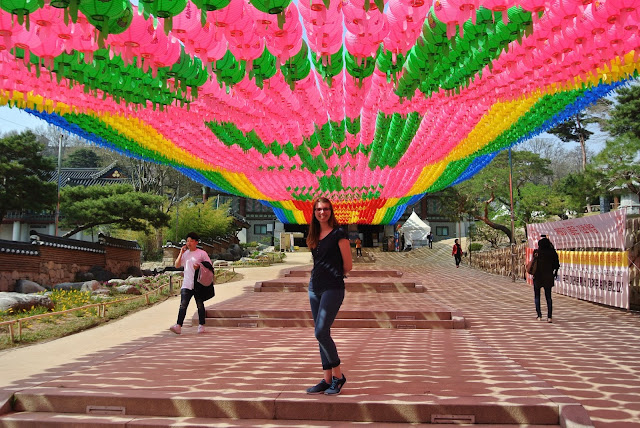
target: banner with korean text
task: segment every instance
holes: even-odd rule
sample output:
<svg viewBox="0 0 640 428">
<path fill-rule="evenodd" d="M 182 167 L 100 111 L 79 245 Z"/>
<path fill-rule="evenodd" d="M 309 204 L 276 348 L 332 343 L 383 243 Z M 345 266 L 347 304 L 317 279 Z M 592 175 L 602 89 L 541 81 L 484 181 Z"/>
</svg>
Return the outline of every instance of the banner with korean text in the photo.
<svg viewBox="0 0 640 428">
<path fill-rule="evenodd" d="M 589 301 L 626 309 L 629 309 L 629 282 L 628 251 L 609 252 L 603 251 L 566 251 L 560 250 L 558 254 L 561 266 L 558 272 L 558 277 L 554 289 L 557 293 Z"/>
<path fill-rule="evenodd" d="M 626 309 L 629 309 L 629 272 L 628 251 L 624 251 L 625 247 L 625 235 L 626 213 L 621 210 L 610 213 L 549 223 L 528 225 L 528 246 L 525 259 L 530 260 L 541 235 L 547 235 L 558 252 L 560 266 L 553 290 L 557 293 L 589 301 Z M 597 251 L 598 248 L 617 249 L 622 251 Z M 531 275 L 527 275 L 528 282 L 532 283 Z M 592 247 L 593 251 L 588 251 L 584 249 Z"/>
<path fill-rule="evenodd" d="M 529 248 L 536 248 L 541 235 L 546 235 L 551 241 L 556 249 L 599 248 L 625 250 L 624 244 L 626 216 L 626 210 L 617 210 L 608 213 L 560 221 L 527 225 L 528 239 Z"/>
</svg>

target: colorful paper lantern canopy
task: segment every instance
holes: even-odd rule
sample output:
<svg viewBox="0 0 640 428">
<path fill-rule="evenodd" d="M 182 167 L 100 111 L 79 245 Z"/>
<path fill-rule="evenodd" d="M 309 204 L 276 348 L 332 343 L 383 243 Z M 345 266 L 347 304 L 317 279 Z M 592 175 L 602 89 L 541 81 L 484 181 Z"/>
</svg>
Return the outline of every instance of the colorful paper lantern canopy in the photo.
<svg viewBox="0 0 640 428">
<path fill-rule="evenodd" d="M 0 16 L 0 104 L 20 108 L 92 143 L 138 158 L 169 165 L 196 181 L 224 192 L 260 200 L 283 222 L 308 223 L 312 215 L 311 201 L 320 195 L 332 199 L 340 223 L 388 224 L 397 222 L 406 208 L 424 195 L 466 181 L 488 164 L 498 152 L 544 132 L 637 77 L 640 60 L 640 0 L 606 0 L 597 2 L 566 0 L 315 0 L 293 3 L 289 0 L 139 0 L 139 9 L 127 0 L 2 0 Z"/>
</svg>

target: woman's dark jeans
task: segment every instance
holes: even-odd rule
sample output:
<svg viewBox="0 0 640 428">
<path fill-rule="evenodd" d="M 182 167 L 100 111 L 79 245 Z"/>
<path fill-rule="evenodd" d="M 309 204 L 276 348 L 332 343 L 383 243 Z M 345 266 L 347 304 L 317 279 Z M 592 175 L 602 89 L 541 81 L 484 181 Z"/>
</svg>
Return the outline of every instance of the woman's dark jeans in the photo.
<svg viewBox="0 0 640 428">
<path fill-rule="evenodd" d="M 186 315 L 188 306 L 190 302 L 192 296 L 194 296 L 194 290 L 183 288 L 181 290 L 181 300 L 178 315 L 177 324 L 182 326 Z M 204 302 L 196 297 L 195 299 L 197 307 L 198 312 L 199 324 L 204 326 L 206 313 L 205 311 Z"/>
<path fill-rule="evenodd" d="M 542 318 L 541 307 L 541 303 L 540 292 L 541 288 L 544 289 L 547 307 L 547 318 L 552 318 L 552 306 L 551 287 L 544 287 L 540 285 L 536 285 L 534 282 L 534 298 L 536 311 L 538 317 Z"/>
<path fill-rule="evenodd" d="M 309 295 L 312 314 L 315 325 L 315 336 L 318 340 L 323 370 L 328 370 L 340 365 L 340 361 L 335 344 L 330 334 L 330 329 L 335 319 L 344 299 L 345 293 L 345 289 L 330 289 L 319 293 L 313 291 L 309 291 Z"/>
</svg>

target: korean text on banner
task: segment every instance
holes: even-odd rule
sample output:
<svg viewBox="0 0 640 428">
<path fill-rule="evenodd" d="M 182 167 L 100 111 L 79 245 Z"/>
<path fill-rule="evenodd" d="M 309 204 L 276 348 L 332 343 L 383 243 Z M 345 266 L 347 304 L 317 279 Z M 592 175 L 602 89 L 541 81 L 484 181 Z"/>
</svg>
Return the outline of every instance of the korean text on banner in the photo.
<svg viewBox="0 0 640 428">
<path fill-rule="evenodd" d="M 625 238 L 626 210 L 618 210 L 608 213 L 561 221 L 527 225 L 528 237 L 528 244 L 529 248 L 535 248 L 542 235 L 547 235 L 556 249 L 587 248 L 604 248 L 624 250 Z"/>
</svg>

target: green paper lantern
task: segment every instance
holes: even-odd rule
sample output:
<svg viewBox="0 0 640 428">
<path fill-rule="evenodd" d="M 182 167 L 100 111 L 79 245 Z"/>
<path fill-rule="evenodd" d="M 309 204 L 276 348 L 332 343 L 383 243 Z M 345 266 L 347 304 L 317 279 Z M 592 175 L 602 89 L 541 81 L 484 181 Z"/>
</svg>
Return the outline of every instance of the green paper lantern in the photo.
<svg viewBox="0 0 640 428">
<path fill-rule="evenodd" d="M 131 24 L 133 17 L 133 10 L 131 4 L 127 2 L 127 7 L 123 13 L 120 16 L 113 20 L 110 20 L 108 27 L 108 34 L 119 34 L 127 30 Z"/>
<path fill-rule="evenodd" d="M 261 56 L 253 61 L 252 67 L 249 73 L 249 78 L 255 78 L 256 86 L 262 89 L 263 85 L 263 81 L 268 79 L 274 76 L 277 71 L 276 66 L 276 59 L 265 47 L 263 52 Z"/>
<path fill-rule="evenodd" d="M 343 48 L 341 47 L 335 54 L 328 56 L 319 56 L 315 53 L 312 53 L 312 60 L 316 69 L 326 82 L 331 82 L 333 77 L 341 73 L 344 67 Z"/>
<path fill-rule="evenodd" d="M 143 4 L 144 10 L 149 12 L 155 16 L 159 18 L 171 18 L 181 13 L 185 8 L 187 4 L 188 0 L 154 0 L 150 2 L 141 1 L 140 3 Z"/>
<path fill-rule="evenodd" d="M 306 78 L 310 72 L 311 66 L 308 56 L 308 48 L 306 42 L 303 41 L 300 51 L 295 55 L 287 60 L 280 68 L 286 82 L 293 86 L 294 82 Z"/>
<path fill-rule="evenodd" d="M 250 3 L 257 9 L 265 13 L 272 14 L 281 14 L 288 7 L 292 0 L 250 0 Z"/>
<path fill-rule="evenodd" d="M 206 11 L 214 11 L 222 9 L 230 4 L 230 0 L 191 0 L 199 9 Z"/>
<path fill-rule="evenodd" d="M 358 58 L 347 52 L 345 58 L 345 62 L 347 73 L 357 79 L 363 79 L 372 75 L 375 68 L 375 60 L 371 57 L 362 58 Z"/>
<path fill-rule="evenodd" d="M 108 27 L 109 23 L 113 20 L 114 21 L 123 15 L 127 9 L 132 7 L 129 0 L 113 0 L 109 1 L 97 0 L 82 0 L 79 4 L 79 9 L 87 18 L 92 24 L 101 30 Z"/>
<path fill-rule="evenodd" d="M 17 16 L 19 24 L 22 25 L 26 16 L 27 30 L 29 29 L 29 20 L 28 18 L 29 14 L 40 8 L 44 6 L 44 0 L 0 0 L 0 7 L 7 12 Z"/>
<path fill-rule="evenodd" d="M 245 65 L 244 61 L 238 62 L 230 51 L 227 51 L 224 57 L 220 60 L 215 62 L 214 72 L 215 72 L 218 82 L 224 83 L 228 86 L 232 86 L 242 80 L 245 75 Z"/>
</svg>

